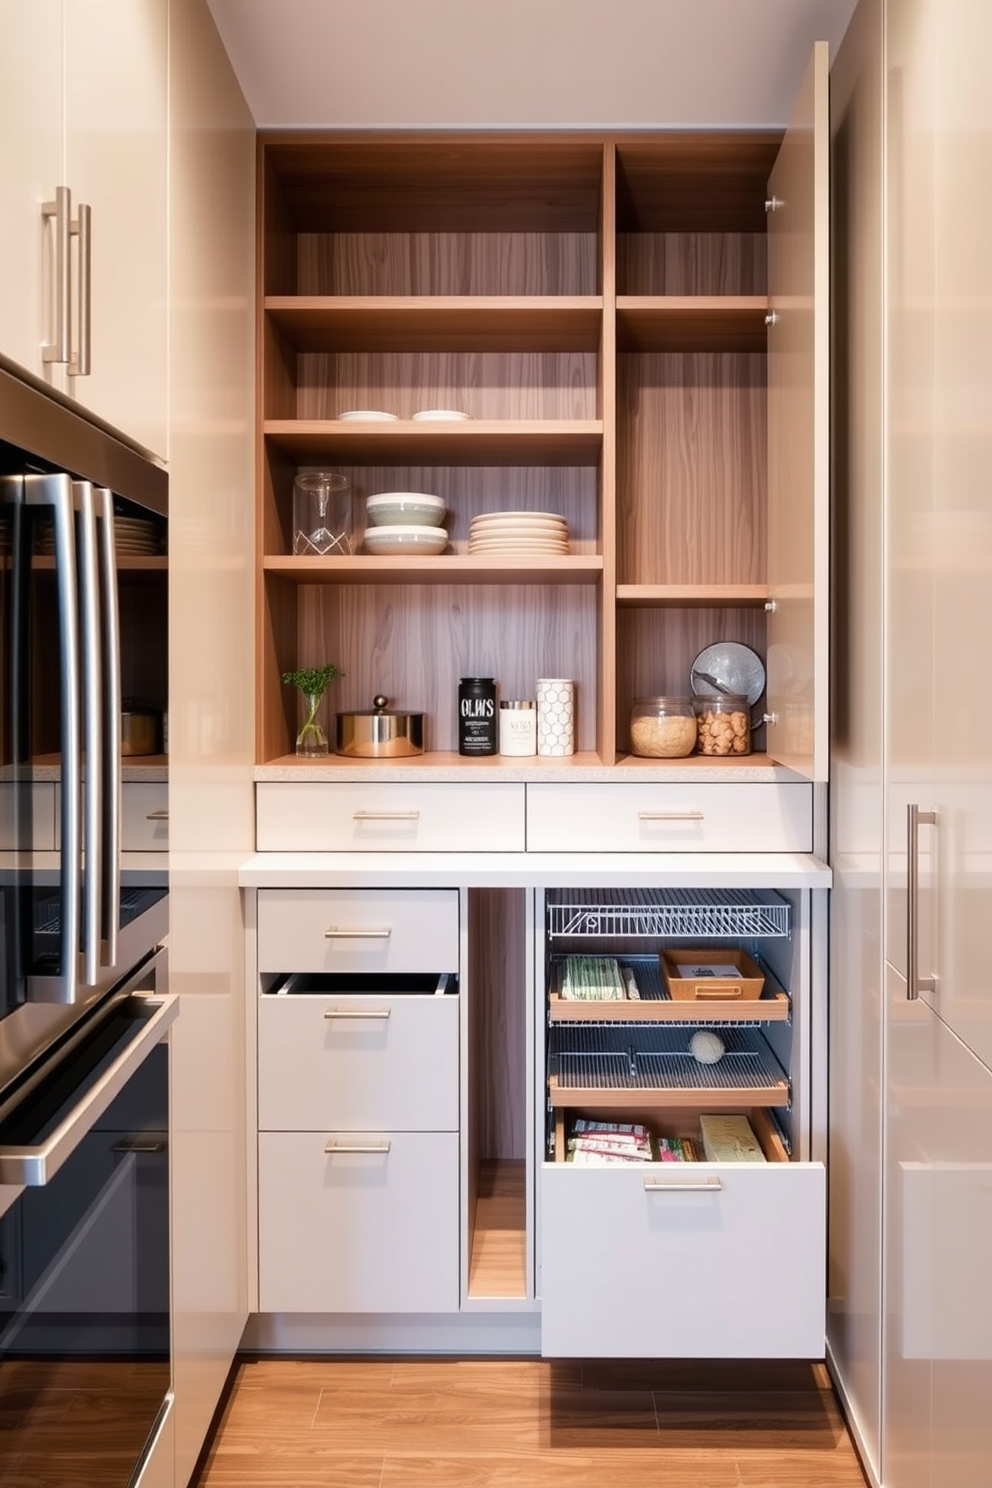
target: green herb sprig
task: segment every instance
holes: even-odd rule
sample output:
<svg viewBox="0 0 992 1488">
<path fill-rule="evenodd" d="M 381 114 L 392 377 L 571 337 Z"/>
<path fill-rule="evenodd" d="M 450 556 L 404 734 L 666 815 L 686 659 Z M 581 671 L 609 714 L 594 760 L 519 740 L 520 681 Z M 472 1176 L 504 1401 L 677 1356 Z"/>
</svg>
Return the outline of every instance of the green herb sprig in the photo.
<svg viewBox="0 0 992 1488">
<path fill-rule="evenodd" d="M 345 675 L 334 663 L 328 663 L 320 668 L 301 668 L 283 673 L 281 679 L 284 684 L 297 686 L 307 696 L 322 695 L 331 680 Z"/>
</svg>

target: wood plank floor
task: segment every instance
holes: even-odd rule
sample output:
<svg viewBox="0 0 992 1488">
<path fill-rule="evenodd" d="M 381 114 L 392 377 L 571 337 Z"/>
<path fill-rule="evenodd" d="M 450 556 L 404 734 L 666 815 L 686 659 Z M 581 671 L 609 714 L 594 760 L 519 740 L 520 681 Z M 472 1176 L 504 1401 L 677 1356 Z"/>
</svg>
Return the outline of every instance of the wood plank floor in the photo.
<svg viewBox="0 0 992 1488">
<path fill-rule="evenodd" d="M 738 1488 L 864 1488 L 865 1480 L 823 1365 L 786 1362 L 557 1361 L 511 1358 L 310 1358 L 248 1360 L 239 1364 L 222 1416 L 201 1462 L 193 1488 L 516 1488 Z"/>
</svg>

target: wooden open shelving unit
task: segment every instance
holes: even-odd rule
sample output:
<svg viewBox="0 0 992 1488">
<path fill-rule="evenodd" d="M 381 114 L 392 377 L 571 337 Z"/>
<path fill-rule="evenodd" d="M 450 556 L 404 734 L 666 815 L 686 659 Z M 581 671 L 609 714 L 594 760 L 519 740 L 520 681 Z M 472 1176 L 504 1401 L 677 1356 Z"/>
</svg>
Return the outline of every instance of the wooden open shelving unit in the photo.
<svg viewBox="0 0 992 1488">
<path fill-rule="evenodd" d="M 577 682 L 577 748 L 583 755 L 612 766 L 628 752 L 627 721 L 634 696 L 687 692 L 689 663 L 702 646 L 726 637 L 765 651 L 766 557 L 766 182 L 781 136 L 777 133 L 261 134 L 258 157 L 258 511 L 257 760 L 263 765 L 291 754 L 296 700 L 280 681 L 282 671 L 332 658 L 344 671 L 329 708 L 367 707 L 374 693 L 430 715 L 436 749 L 458 769 L 455 698 L 460 675 L 495 675 L 505 696 L 532 696 L 538 675 L 572 676 Z M 449 551 L 434 559 L 292 557 L 292 481 L 300 466 L 326 466 L 347 474 L 358 497 L 390 489 L 432 490 L 446 501 Z M 554 510 L 567 518 L 573 552 L 567 558 L 488 561 L 466 552 L 471 518 L 498 509 Z M 456 407 L 471 415 L 465 423 L 419 423 L 411 415 L 426 407 Z M 339 422 L 340 412 L 381 407 L 399 416 L 389 424 Z"/>
</svg>

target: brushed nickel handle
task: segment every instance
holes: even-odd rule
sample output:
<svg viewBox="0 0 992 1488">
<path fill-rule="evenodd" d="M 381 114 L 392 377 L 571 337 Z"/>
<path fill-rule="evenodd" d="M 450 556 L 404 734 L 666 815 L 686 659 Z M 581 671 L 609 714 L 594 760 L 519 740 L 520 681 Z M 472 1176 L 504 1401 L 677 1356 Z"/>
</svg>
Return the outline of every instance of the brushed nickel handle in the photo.
<svg viewBox="0 0 992 1488">
<path fill-rule="evenodd" d="M 64 364 L 69 362 L 71 307 L 70 271 L 71 195 L 68 187 L 57 185 L 54 200 L 42 204 L 43 221 L 55 219 L 55 334 L 53 342 L 44 344 L 42 350 L 43 362 L 47 364 Z"/>
<path fill-rule="evenodd" d="M 325 1010 L 324 1015 L 325 1020 L 389 1020 L 391 1009 L 387 1007 L 385 1008 L 350 1009 L 344 1008 L 330 1008 Z"/>
<path fill-rule="evenodd" d="M 391 935 L 391 927 L 370 927 L 366 928 L 330 926 L 324 932 L 326 939 L 366 939 L 388 939 Z"/>
<path fill-rule="evenodd" d="M 388 1139 L 380 1142 L 362 1143 L 338 1143 L 330 1140 L 325 1144 L 324 1153 L 330 1156 L 343 1153 L 360 1154 L 386 1154 L 390 1152 L 391 1144 Z"/>
<path fill-rule="evenodd" d="M 678 811 L 656 811 L 640 810 L 637 818 L 642 821 L 704 821 L 704 813 L 698 810 Z"/>
<path fill-rule="evenodd" d="M 79 314 L 78 347 L 76 354 L 69 357 L 67 371 L 70 377 L 91 375 L 91 209 L 89 205 L 80 203 L 78 221 L 70 228 L 78 237 L 79 297 Z"/>
<path fill-rule="evenodd" d="M 147 814 L 145 819 L 149 821 L 165 821 L 169 820 L 169 811 L 166 807 L 151 812 Z"/>
<path fill-rule="evenodd" d="M 80 481 L 73 484 L 75 512 L 78 520 L 77 537 L 81 639 L 83 710 L 83 734 L 85 754 L 82 819 L 83 823 L 83 982 L 89 988 L 99 982 L 104 890 L 103 867 L 104 790 L 103 711 L 104 666 L 94 489 L 90 482 Z"/>
<path fill-rule="evenodd" d="M 102 850 L 102 932 L 105 946 L 104 965 L 114 967 L 118 959 L 121 904 L 121 798 L 122 779 L 120 627 L 116 575 L 113 494 L 107 487 L 96 487 L 94 491 L 94 508 L 97 521 L 97 542 L 102 600 L 103 684 L 102 691 L 104 711 L 103 741 Z"/>
<path fill-rule="evenodd" d="M 38 1145 L 0 1147 L 0 1183 L 38 1187 L 45 1186 L 75 1150 L 161 1039 L 178 1014 L 180 1000 L 174 995 L 148 1003 L 153 1009 L 140 1031 L 86 1091 L 54 1130 L 47 1131 Z"/>
<path fill-rule="evenodd" d="M 916 1000 L 921 991 L 934 994 L 936 990 L 936 977 L 932 975 L 921 977 L 918 970 L 919 950 L 918 944 L 919 848 L 919 826 L 924 825 L 937 825 L 937 815 L 935 811 L 921 811 L 916 803 L 909 803 L 907 810 L 907 1000 Z"/>
<path fill-rule="evenodd" d="M 388 811 L 359 810 L 354 812 L 353 817 L 354 821 L 414 821 L 419 819 L 420 813 L 419 809 L 412 810 Z"/>
<path fill-rule="evenodd" d="M 654 1179 L 645 1178 L 643 1186 L 645 1192 L 716 1192 L 722 1190 L 722 1183 L 719 1177 L 714 1175 L 698 1181 L 690 1181 L 682 1180 L 667 1182 Z"/>
</svg>

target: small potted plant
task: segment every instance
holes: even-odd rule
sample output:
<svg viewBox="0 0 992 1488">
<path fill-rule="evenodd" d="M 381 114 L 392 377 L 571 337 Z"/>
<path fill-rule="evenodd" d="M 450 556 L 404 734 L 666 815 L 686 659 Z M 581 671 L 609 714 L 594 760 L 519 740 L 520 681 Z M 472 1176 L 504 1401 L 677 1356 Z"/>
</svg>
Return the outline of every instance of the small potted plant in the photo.
<svg viewBox="0 0 992 1488">
<path fill-rule="evenodd" d="M 316 716 L 327 687 L 332 680 L 345 675 L 332 662 L 323 666 L 302 668 L 282 674 L 282 683 L 298 687 L 306 715 L 297 735 L 295 750 L 298 755 L 311 758 L 327 755 L 329 751 L 327 736 Z"/>
</svg>

